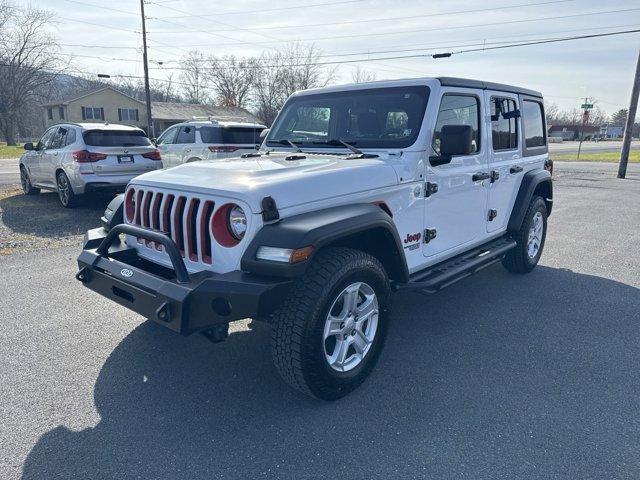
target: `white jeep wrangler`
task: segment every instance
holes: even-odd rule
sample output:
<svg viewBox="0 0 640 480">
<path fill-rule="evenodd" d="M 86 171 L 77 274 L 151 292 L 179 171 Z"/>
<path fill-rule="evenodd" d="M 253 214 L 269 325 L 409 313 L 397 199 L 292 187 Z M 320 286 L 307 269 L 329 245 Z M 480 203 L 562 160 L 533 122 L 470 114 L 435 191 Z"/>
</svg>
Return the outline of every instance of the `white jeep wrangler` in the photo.
<svg viewBox="0 0 640 480">
<path fill-rule="evenodd" d="M 240 158 L 192 163 L 141 175 L 130 182 L 124 195 L 116 198 L 105 211 L 103 227 L 87 232 L 77 277 L 85 286 L 181 334 L 200 332 L 215 342 L 226 338 L 229 322 L 247 317 L 271 323 L 273 358 L 282 377 L 297 390 L 330 401 L 351 392 L 368 376 L 380 354 L 389 320 L 388 309 L 392 292 L 407 288 L 433 292 L 499 261 L 511 272 L 526 273 L 536 266 L 544 247 L 547 219 L 552 207 L 552 186 L 542 96 L 538 92 L 510 86 L 456 78 L 425 78 L 343 86 L 298 92 L 288 99 L 259 151 Z"/>
</svg>

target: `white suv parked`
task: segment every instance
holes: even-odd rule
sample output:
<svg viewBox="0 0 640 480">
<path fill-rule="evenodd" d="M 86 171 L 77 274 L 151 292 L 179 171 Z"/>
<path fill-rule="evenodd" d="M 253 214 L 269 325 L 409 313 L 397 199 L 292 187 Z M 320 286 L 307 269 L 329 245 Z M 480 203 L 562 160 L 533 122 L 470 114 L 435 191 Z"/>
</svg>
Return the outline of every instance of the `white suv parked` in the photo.
<svg viewBox="0 0 640 480">
<path fill-rule="evenodd" d="M 47 129 L 37 144 L 27 143 L 24 147 L 27 151 L 20 159 L 19 164 L 22 188 L 26 195 L 37 195 L 41 189 L 57 190 L 63 207 L 75 207 L 79 196 L 93 190 L 106 188 L 123 189 L 130 180 L 136 176 L 162 167 L 160 153 L 153 145 L 143 130 L 135 127 L 113 124 L 83 123 L 79 124 L 65 123 L 55 125 Z"/>
<path fill-rule="evenodd" d="M 432 293 L 500 261 L 511 273 L 526 273 L 535 268 L 543 252 L 553 193 L 542 94 L 521 87 L 456 78 L 424 78 L 332 87 L 295 93 L 284 105 L 259 152 L 223 162 L 197 162 L 143 175 L 133 180 L 123 195 L 115 199 L 105 213 L 103 228 L 88 231 L 76 276 L 85 286 L 183 335 L 200 332 L 215 342 L 225 339 L 229 322 L 248 317 L 271 324 L 273 359 L 282 378 L 299 391 L 328 401 L 344 396 L 363 382 L 380 356 L 387 328 L 395 328 L 390 310 L 393 291 L 410 288 Z M 491 308 L 491 298 L 474 313 L 481 315 Z M 431 315 L 426 304 L 424 322 Z"/>
<path fill-rule="evenodd" d="M 164 168 L 171 167 L 184 163 L 202 160 L 213 160 L 233 157 L 256 151 L 261 141 L 260 133 L 267 128 L 261 124 L 219 121 L 211 120 L 193 120 L 171 126 L 161 134 L 156 143 L 162 155 Z"/>
</svg>

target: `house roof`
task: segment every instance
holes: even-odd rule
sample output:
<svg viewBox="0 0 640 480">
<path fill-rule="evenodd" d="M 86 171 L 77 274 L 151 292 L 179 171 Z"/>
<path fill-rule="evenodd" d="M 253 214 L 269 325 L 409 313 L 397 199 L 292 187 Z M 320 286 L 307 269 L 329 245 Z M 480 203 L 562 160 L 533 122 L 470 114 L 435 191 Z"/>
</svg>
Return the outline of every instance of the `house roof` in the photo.
<svg viewBox="0 0 640 480">
<path fill-rule="evenodd" d="M 60 105 L 63 104 L 67 104 L 71 102 L 91 95 L 105 90 L 110 90 L 139 103 L 144 104 L 145 103 L 120 91 L 110 86 L 105 86 L 103 87 L 86 89 L 73 92 L 61 97 L 52 100 L 42 105 L 43 107 Z"/>
<path fill-rule="evenodd" d="M 152 116 L 154 120 L 160 120 L 181 121 L 190 120 L 194 117 L 211 117 L 216 120 L 225 121 L 249 123 L 261 123 L 255 116 L 243 108 L 235 107 L 216 107 L 209 105 L 184 103 L 162 102 L 152 102 Z"/>
</svg>

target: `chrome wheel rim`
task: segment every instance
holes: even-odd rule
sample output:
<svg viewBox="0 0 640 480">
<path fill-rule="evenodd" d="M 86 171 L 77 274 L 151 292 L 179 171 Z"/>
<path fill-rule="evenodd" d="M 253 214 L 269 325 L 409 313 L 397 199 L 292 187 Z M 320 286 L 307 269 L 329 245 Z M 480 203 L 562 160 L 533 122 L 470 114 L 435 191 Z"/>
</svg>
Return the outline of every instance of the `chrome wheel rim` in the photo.
<svg viewBox="0 0 640 480">
<path fill-rule="evenodd" d="M 21 184 L 24 192 L 26 193 L 29 189 L 29 180 L 25 171 L 24 168 L 21 168 L 20 171 Z"/>
<path fill-rule="evenodd" d="M 58 191 L 60 199 L 63 205 L 67 205 L 69 198 L 69 186 L 68 181 L 65 175 L 62 174 L 58 176 Z"/>
<path fill-rule="evenodd" d="M 375 292 L 371 286 L 363 282 L 357 282 L 351 284 L 340 292 L 333 302 L 326 318 L 323 335 L 323 347 L 326 361 L 332 369 L 341 372 L 346 372 L 358 366 L 370 351 L 377 331 L 379 312 L 379 304 Z"/>
<path fill-rule="evenodd" d="M 541 212 L 536 212 L 532 220 L 531 226 L 529 230 L 527 248 L 527 253 L 530 259 L 534 259 L 537 255 L 540 249 L 541 244 L 543 235 L 544 227 L 543 217 Z"/>
</svg>

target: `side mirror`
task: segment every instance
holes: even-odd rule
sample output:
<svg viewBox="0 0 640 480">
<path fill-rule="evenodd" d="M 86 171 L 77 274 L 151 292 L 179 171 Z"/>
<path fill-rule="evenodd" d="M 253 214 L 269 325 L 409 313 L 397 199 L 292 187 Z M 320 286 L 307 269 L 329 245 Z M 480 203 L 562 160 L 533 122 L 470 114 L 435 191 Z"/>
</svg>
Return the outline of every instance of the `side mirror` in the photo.
<svg viewBox="0 0 640 480">
<path fill-rule="evenodd" d="M 24 150 L 28 151 L 32 151 L 36 149 L 35 148 L 32 142 L 29 142 L 24 144 Z"/>
<path fill-rule="evenodd" d="M 155 138 L 152 138 L 150 139 L 151 143 L 155 146 L 157 146 L 157 138 L 153 137 Z"/>
<path fill-rule="evenodd" d="M 441 128 L 440 139 L 440 155 L 430 157 L 430 164 L 434 166 L 450 163 L 452 157 L 457 156 L 468 155 L 473 152 L 473 128 L 469 125 L 445 125 Z"/>
<path fill-rule="evenodd" d="M 259 136 L 259 139 L 261 143 L 266 137 L 270 131 L 271 130 L 267 128 L 267 129 L 262 130 Z"/>
</svg>

